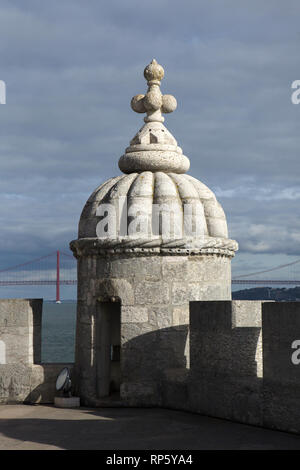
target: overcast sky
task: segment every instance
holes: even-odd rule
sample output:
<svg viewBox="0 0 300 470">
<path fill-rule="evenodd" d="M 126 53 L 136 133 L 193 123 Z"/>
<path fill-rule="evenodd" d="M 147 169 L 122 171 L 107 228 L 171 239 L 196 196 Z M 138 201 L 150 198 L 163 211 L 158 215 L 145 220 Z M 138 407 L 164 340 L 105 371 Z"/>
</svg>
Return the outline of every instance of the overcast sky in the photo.
<svg viewBox="0 0 300 470">
<path fill-rule="evenodd" d="M 300 258 L 299 178 L 300 170 L 300 106 L 291 103 L 291 83 L 300 78 L 300 4 L 298 0 L 254 0 L 243 2 L 236 0 L 151 0 L 102 1 L 98 0 L 2 0 L 0 8 L 0 79 L 7 83 L 7 105 L 0 105 L 0 166 L 1 194 L 0 269 L 61 249 L 68 252 L 68 242 L 77 237 L 77 225 L 81 210 L 90 193 L 105 180 L 119 174 L 118 161 L 133 136 L 143 123 L 142 117 L 130 109 L 130 97 L 147 89 L 142 70 L 154 57 L 166 69 L 161 91 L 177 96 L 178 109 L 166 118 L 165 123 L 191 161 L 190 173 L 214 190 L 226 213 L 231 237 L 239 242 L 240 250 L 233 262 L 233 273 L 237 275 L 258 270 Z M 27 288 L 19 294 L 29 296 L 42 291 Z M 8 296 L 17 291 L 1 287 L 0 296 Z"/>
</svg>

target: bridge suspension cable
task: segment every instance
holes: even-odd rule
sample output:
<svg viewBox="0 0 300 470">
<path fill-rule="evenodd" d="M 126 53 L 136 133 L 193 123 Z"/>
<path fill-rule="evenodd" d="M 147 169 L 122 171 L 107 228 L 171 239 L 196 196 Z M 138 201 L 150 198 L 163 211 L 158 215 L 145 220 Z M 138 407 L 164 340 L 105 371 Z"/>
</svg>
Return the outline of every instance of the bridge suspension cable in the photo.
<svg viewBox="0 0 300 470">
<path fill-rule="evenodd" d="M 243 275 L 235 276 L 233 280 L 239 280 L 237 279 L 252 277 L 252 276 L 270 272 L 277 270 L 294 265 L 298 263 L 300 263 L 300 259 L 293 261 L 293 262 L 277 266 L 276 267 L 265 270 L 259 271 L 256 272 Z"/>
<path fill-rule="evenodd" d="M 0 286 L 27 285 L 56 285 L 56 301 L 60 303 L 60 285 L 73 285 L 77 283 L 77 275 L 75 266 L 77 262 L 73 256 L 58 250 L 55 251 L 48 254 L 17 265 L 2 269 L 0 269 Z"/>
<path fill-rule="evenodd" d="M 56 254 L 56 250 L 55 252 L 51 252 L 50 254 L 37 258 L 31 260 L 14 266 L 7 268 L 2 269 L 1 268 L 0 273 L 14 270 L 34 263 L 37 262 L 41 261 Z"/>
</svg>

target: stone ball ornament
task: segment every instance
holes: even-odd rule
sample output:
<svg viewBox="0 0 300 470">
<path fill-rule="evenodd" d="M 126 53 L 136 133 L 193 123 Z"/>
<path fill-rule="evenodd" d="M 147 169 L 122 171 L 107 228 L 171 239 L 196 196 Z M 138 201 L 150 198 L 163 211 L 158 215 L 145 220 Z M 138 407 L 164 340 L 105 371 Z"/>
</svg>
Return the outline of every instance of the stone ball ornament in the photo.
<svg viewBox="0 0 300 470">
<path fill-rule="evenodd" d="M 163 95 L 162 100 L 162 112 L 166 114 L 169 113 L 173 112 L 177 107 L 177 101 L 175 97 L 171 95 Z"/>
<path fill-rule="evenodd" d="M 154 58 L 150 64 L 145 67 L 144 71 L 144 75 L 145 79 L 149 82 L 155 81 L 159 81 L 159 82 L 163 79 L 164 75 L 164 71 L 163 67 L 159 64 L 157 62 Z"/>
<path fill-rule="evenodd" d="M 139 95 L 134 96 L 131 101 L 131 106 L 134 111 L 138 113 L 145 113 L 146 111 L 143 100 L 145 95 L 141 94 L 137 94 Z"/>
<path fill-rule="evenodd" d="M 161 113 L 171 113 L 177 108 L 177 102 L 174 96 L 170 95 L 162 95 L 160 88 L 160 83 L 164 76 L 164 70 L 162 66 L 158 64 L 154 58 L 151 63 L 144 69 L 144 77 L 146 78 L 148 86 L 148 90 L 145 95 L 139 94 L 133 97 L 131 101 L 131 106 L 134 111 L 138 113 L 148 113 L 144 122 L 155 121 L 163 122 L 164 120 Z M 153 116 L 154 111 L 157 113 Z"/>
</svg>

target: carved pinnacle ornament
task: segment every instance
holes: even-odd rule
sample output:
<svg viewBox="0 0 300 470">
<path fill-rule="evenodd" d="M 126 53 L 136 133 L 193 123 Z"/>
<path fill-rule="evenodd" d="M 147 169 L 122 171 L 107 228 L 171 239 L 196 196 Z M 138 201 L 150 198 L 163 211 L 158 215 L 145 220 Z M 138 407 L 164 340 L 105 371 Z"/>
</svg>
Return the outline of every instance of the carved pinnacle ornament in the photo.
<svg viewBox="0 0 300 470">
<path fill-rule="evenodd" d="M 131 101 L 131 106 L 134 111 L 138 113 L 147 113 L 147 115 L 144 119 L 145 122 L 164 122 L 164 118 L 161 113 L 171 113 L 177 108 L 177 102 L 174 96 L 170 95 L 162 95 L 160 88 L 160 83 L 164 76 L 164 70 L 162 66 L 158 64 L 154 58 L 151 63 L 144 68 L 144 76 L 147 81 L 148 89 L 146 95 L 140 94 L 133 97 Z"/>
</svg>

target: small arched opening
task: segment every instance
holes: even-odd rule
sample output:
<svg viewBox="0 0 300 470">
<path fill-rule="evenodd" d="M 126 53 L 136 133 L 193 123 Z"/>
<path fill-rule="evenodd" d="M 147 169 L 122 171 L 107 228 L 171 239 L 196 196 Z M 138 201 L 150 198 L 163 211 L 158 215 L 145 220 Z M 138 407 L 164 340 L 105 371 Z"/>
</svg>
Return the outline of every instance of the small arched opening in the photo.
<svg viewBox="0 0 300 470">
<path fill-rule="evenodd" d="M 120 389 L 120 355 L 121 333 L 121 301 L 117 296 L 105 299 L 98 299 L 97 306 L 96 329 L 96 356 L 97 378 L 97 395 L 99 398 L 108 396 L 119 393 Z"/>
</svg>

